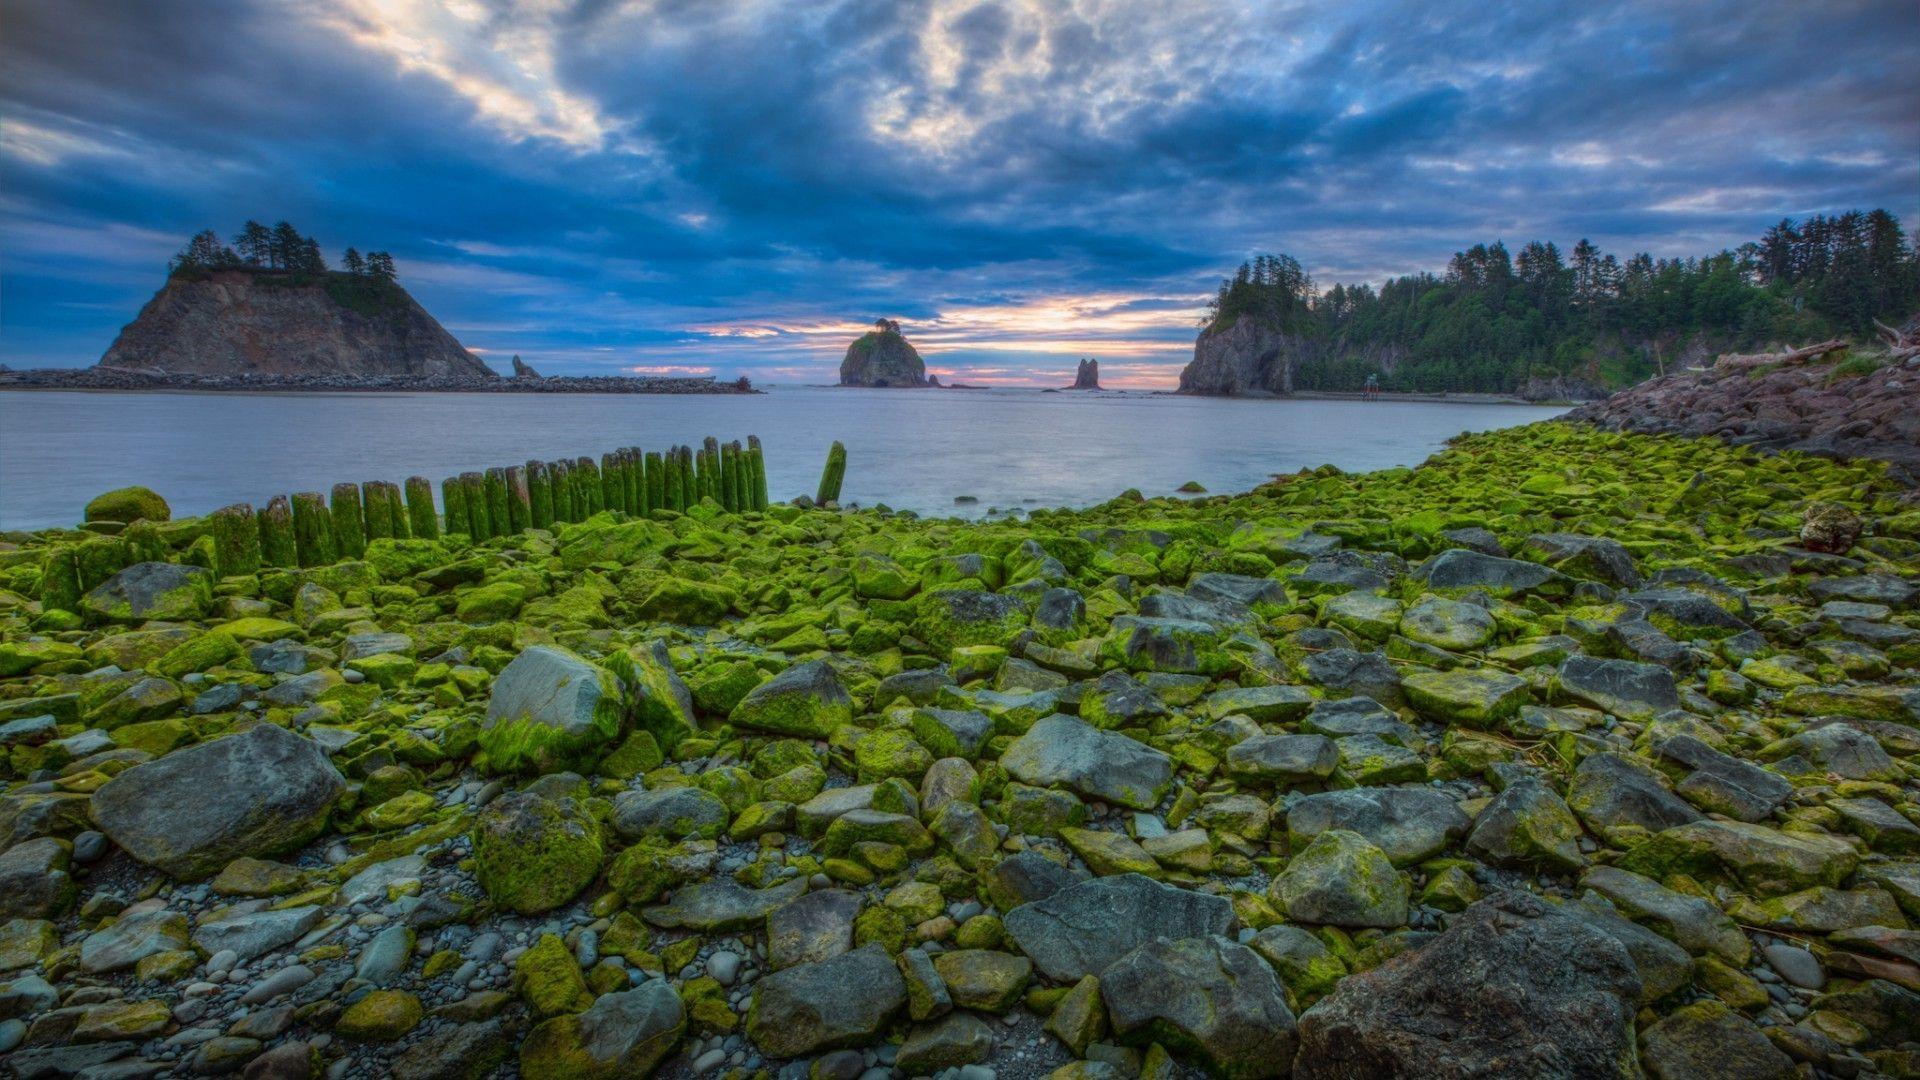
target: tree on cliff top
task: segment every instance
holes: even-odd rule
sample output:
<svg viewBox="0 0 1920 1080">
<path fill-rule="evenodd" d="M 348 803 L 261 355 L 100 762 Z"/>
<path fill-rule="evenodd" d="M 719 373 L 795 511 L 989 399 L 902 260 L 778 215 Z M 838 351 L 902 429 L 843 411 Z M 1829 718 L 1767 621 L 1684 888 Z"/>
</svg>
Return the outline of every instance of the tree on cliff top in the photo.
<svg viewBox="0 0 1920 1080">
<path fill-rule="evenodd" d="M 1285 255 L 1260 255 L 1250 262 L 1243 262 L 1233 278 L 1223 280 L 1217 295 L 1209 304 L 1202 325 L 1214 330 L 1224 330 L 1243 317 L 1254 317 L 1281 331 L 1293 331 L 1310 312 L 1309 307 L 1312 296 L 1312 281 L 1295 259 Z"/>
<path fill-rule="evenodd" d="M 198 234 L 169 263 L 170 276 L 198 276 L 215 269 L 241 269 L 289 274 L 293 283 L 327 278 L 331 271 L 317 241 L 283 219 L 271 229 L 254 220 L 248 220 L 229 247 L 221 244 L 218 235 L 209 229 Z M 368 278 L 378 285 L 392 284 L 397 276 L 391 254 L 379 251 L 365 257 L 352 247 L 347 248 L 343 262 L 347 276 Z"/>
</svg>

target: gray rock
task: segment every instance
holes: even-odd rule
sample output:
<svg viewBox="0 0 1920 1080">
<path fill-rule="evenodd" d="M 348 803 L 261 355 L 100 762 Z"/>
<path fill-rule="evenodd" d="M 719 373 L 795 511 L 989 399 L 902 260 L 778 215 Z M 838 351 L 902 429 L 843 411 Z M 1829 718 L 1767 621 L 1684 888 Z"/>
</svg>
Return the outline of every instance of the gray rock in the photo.
<svg viewBox="0 0 1920 1080">
<path fill-rule="evenodd" d="M 623 792 L 615 799 L 612 822 L 621 839 L 631 842 L 650 836 L 665 836 L 675 840 L 690 837 L 712 839 L 725 830 L 730 818 L 726 805 L 716 796 L 701 788 L 687 786 L 656 790 Z"/>
<path fill-rule="evenodd" d="M 378 932 L 362 949 L 356 961 L 355 978 L 377 987 L 391 986 L 406 969 L 412 956 L 415 937 L 410 927 L 403 924 L 390 924 Z"/>
<path fill-rule="evenodd" d="M 1560 572 L 1537 563 L 1491 556 L 1474 551 L 1456 548 L 1440 553 L 1415 570 L 1415 575 L 1434 589 L 1485 589 L 1496 594 L 1518 594 L 1538 592 L 1548 595 L 1563 595 L 1571 590 L 1571 582 Z"/>
<path fill-rule="evenodd" d="M 1238 923 L 1227 898 L 1166 885 L 1137 874 L 1125 874 L 1080 882 L 1061 889 L 1042 899 L 1011 909 L 1003 919 L 1008 936 L 1048 979 L 1069 984 L 1101 970 L 1147 941 L 1230 935 Z"/>
<path fill-rule="evenodd" d="M 800 965 L 767 975 L 756 984 L 753 1004 L 747 1016 L 746 1034 L 763 1053 L 776 1058 L 805 1057 L 830 1049 L 861 1044 L 875 1037 L 906 1004 L 906 985 L 894 961 L 879 944 L 871 944 L 824 961 Z"/>
<path fill-rule="evenodd" d="M 1637 1077 L 1633 1022 L 1642 987 L 1631 957 L 1615 939 L 1539 898 L 1507 891 L 1472 906 L 1426 947 L 1398 955 L 1366 973 L 1346 978 L 1332 994 L 1301 1016 L 1294 1076 L 1300 1080 L 1331 1080 L 1383 1076 L 1481 1077 L 1498 1076 Z"/>
<path fill-rule="evenodd" d="M 1713 954 L 1732 966 L 1743 967 L 1750 959 L 1751 945 L 1738 925 L 1713 902 L 1671 890 L 1650 878 L 1608 865 L 1590 868 L 1581 878 L 1580 885 L 1606 897 L 1620 910 L 1695 954 Z"/>
<path fill-rule="evenodd" d="M 1158 804 L 1172 782 L 1172 761 L 1164 754 L 1120 734 L 1104 731 L 1071 716 L 1056 714 L 1040 720 L 1009 746 L 1000 761 L 1008 774 L 1025 783 L 1041 787 L 1060 785 L 1086 797 L 1140 809 L 1150 809 Z"/>
<path fill-rule="evenodd" d="M 546 772 L 562 771 L 609 749 L 618 736 L 627 710 L 617 678 L 566 649 L 538 644 L 522 651 L 495 677 L 479 741 L 494 769 Z"/>
<path fill-rule="evenodd" d="M 677 889 L 667 903 L 642 909 L 643 918 L 656 926 L 706 931 L 747 929 L 762 921 L 773 911 L 797 898 L 808 890 L 805 879 L 796 879 L 763 889 L 750 889 L 729 878 L 715 878 Z"/>
<path fill-rule="evenodd" d="M 1464 836 L 1471 822 L 1452 797 L 1430 788 L 1357 788 L 1313 794 L 1301 798 L 1286 806 L 1286 827 L 1295 849 L 1303 848 L 1323 832 L 1339 828 L 1357 833 L 1383 851 L 1395 866 L 1410 866 L 1432 857 Z"/>
<path fill-rule="evenodd" d="M 93 794 L 90 810 L 95 824 L 128 854 L 175 877 L 190 880 L 210 876 L 238 856 L 266 857 L 296 848 L 320 833 L 334 800 L 344 791 L 345 781 L 317 745 L 273 724 L 262 722 L 241 733 L 190 746 L 120 773 Z"/>
<path fill-rule="evenodd" d="M 1568 805 L 1591 830 L 1606 838 L 1622 827 L 1638 828 L 1650 833 L 1701 818 L 1701 813 L 1674 793 L 1665 778 L 1653 768 L 1621 753 L 1604 752 L 1587 755 L 1575 770 L 1568 794 Z"/>
<path fill-rule="evenodd" d="M 1129 1043 L 1165 1043 L 1196 1054 L 1214 1075 L 1244 1080 L 1286 1075 L 1295 1051 L 1295 1020 L 1272 968 L 1254 951 L 1221 936 L 1146 942 L 1106 968 L 1099 976 L 1099 991 L 1108 1009 L 1115 1036 Z"/>
<path fill-rule="evenodd" d="M 318 905 L 280 910 L 264 910 L 233 915 L 223 919 L 201 922 L 194 931 L 192 939 L 194 946 L 209 954 L 230 949 L 242 963 L 297 940 L 321 920 L 323 910 Z"/>
<path fill-rule="evenodd" d="M 0 855 L 0 920 L 15 918 L 53 918 L 73 900 L 76 888 L 70 871 L 71 849 L 67 841 L 54 837 L 38 837 L 13 846 Z"/>
<path fill-rule="evenodd" d="M 1529 535 L 1520 548 L 1523 553 L 1574 577 L 1600 581 L 1625 588 L 1638 588 L 1644 581 L 1627 549 L 1617 541 L 1609 538 L 1562 533 Z"/>
<path fill-rule="evenodd" d="M 822 961 L 852 950 L 854 922 L 863 905 L 860 894 L 840 889 L 823 889 L 806 894 L 772 911 L 767 918 L 767 963 L 775 969 Z"/>
<path fill-rule="evenodd" d="M 1324 735 L 1337 739 L 1352 736 L 1373 736 L 1401 746 L 1414 746 L 1419 741 L 1416 733 L 1393 712 L 1370 697 L 1355 696 L 1334 701 L 1318 700 L 1300 724 L 1300 731 L 1307 733 Z"/>
<path fill-rule="evenodd" d="M 994 1031 L 987 1023 L 968 1012 L 951 1012 L 931 1022 L 914 1026 L 900 1046 L 894 1065 L 910 1076 L 931 1076 L 944 1070 L 987 1061 L 996 1046 Z"/>
<path fill-rule="evenodd" d="M 513 1036 L 498 1019 L 452 1025 L 428 1032 L 392 1059 L 393 1075 L 426 1080 L 462 1080 L 489 1075 L 506 1057 L 512 1048 Z"/>
<path fill-rule="evenodd" d="M 1274 906 L 1292 921 L 1333 926 L 1395 928 L 1406 924 L 1409 911 L 1409 883 L 1381 850 L 1355 831 L 1331 829 L 1318 834 L 1304 850 L 1299 851 L 1271 881 L 1268 895 Z"/>
<path fill-rule="evenodd" d="M 1299 734 L 1272 735 L 1263 733 L 1241 741 L 1228 750 L 1225 761 L 1226 770 L 1237 778 L 1254 783 L 1287 785 L 1319 781 L 1330 777 L 1339 764 L 1338 748 L 1331 739 L 1321 735 Z"/>
<path fill-rule="evenodd" d="M 1793 793 L 1793 784 L 1781 776 L 1757 765 L 1721 752 L 1692 735 L 1678 735 L 1654 742 L 1654 751 L 1661 759 L 1688 771 L 1675 788 L 1677 794 L 1706 811 L 1723 814 L 1745 822 L 1756 822 L 1771 816 Z"/>
<path fill-rule="evenodd" d="M 1679 707 L 1680 702 L 1671 671 L 1657 665 L 1579 655 L 1567 658 L 1559 667 L 1554 682 L 1557 693 L 1565 699 L 1628 719 L 1642 720 Z"/>
<path fill-rule="evenodd" d="M 201 567 L 168 562 L 144 562 L 128 566 L 88 592 L 81 599 L 81 612 L 103 622 L 139 623 L 154 620 L 179 621 L 203 617 L 211 605 L 213 573 Z"/>
<path fill-rule="evenodd" d="M 189 931 L 186 915 L 168 910 L 156 900 L 128 908 L 113 924 L 87 935 L 81 943 L 80 968 L 93 975 L 131 968 L 140 960 L 156 953 L 186 949 L 189 944 Z"/>
<path fill-rule="evenodd" d="M 1765 947 L 1762 951 L 1767 963 L 1786 980 L 1793 985 L 1813 990 L 1821 990 L 1826 984 L 1826 973 L 1813 953 L 1803 948 L 1777 942 Z"/>
<path fill-rule="evenodd" d="M 1470 854 L 1499 866 L 1530 866 L 1559 871 L 1577 871 L 1587 862 L 1578 845 L 1583 830 L 1566 803 L 1540 780 L 1526 776 L 1510 784 L 1477 817 L 1464 845 Z"/>
</svg>

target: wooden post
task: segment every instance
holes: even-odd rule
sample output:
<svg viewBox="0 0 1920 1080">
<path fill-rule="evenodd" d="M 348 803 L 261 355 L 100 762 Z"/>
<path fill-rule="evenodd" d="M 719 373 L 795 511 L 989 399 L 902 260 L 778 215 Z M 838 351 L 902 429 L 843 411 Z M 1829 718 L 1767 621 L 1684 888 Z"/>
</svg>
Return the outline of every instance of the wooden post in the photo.
<svg viewBox="0 0 1920 1080">
<path fill-rule="evenodd" d="M 459 480 L 464 499 L 470 538 L 476 543 L 490 538 L 495 535 L 492 525 L 490 508 L 488 504 L 484 474 L 477 470 L 461 473 Z"/>
<path fill-rule="evenodd" d="M 623 449 L 624 477 L 627 495 L 628 512 L 636 517 L 646 513 L 645 496 L 644 469 L 641 451 L 636 446 Z"/>
<path fill-rule="evenodd" d="M 575 508 L 581 521 L 605 509 L 601 501 L 602 492 L 598 468 L 590 457 L 581 456 L 574 462 L 577 487 L 575 502 Z M 586 511 L 581 512 L 583 504 Z"/>
<path fill-rule="evenodd" d="M 625 488 L 620 459 L 617 452 L 602 453 L 599 464 L 601 504 L 604 510 L 625 511 Z"/>
<path fill-rule="evenodd" d="M 750 481 L 752 497 L 751 507 L 755 510 L 765 510 L 768 506 L 768 487 L 763 448 L 757 435 L 749 435 L 748 442 L 751 473 Z"/>
<path fill-rule="evenodd" d="M 460 477 L 452 476 L 443 479 L 441 487 L 442 502 L 445 518 L 445 532 L 467 534 L 471 526 L 466 503 L 465 487 Z"/>
<path fill-rule="evenodd" d="M 210 517 L 210 529 L 215 547 L 216 572 L 221 578 L 256 573 L 260 567 L 260 529 L 251 506 L 244 502 L 221 508 Z"/>
<path fill-rule="evenodd" d="M 284 495 L 275 495 L 257 518 L 262 565 L 274 567 L 293 567 L 298 565 L 297 553 L 289 499 Z"/>
<path fill-rule="evenodd" d="M 547 463 L 553 506 L 552 523 L 559 524 L 577 520 L 573 504 L 573 483 L 570 464 L 565 458 Z"/>
<path fill-rule="evenodd" d="M 815 503 L 823 507 L 829 503 L 837 503 L 840 495 L 846 467 L 846 450 L 838 440 L 832 443 L 816 496 Z"/>
<path fill-rule="evenodd" d="M 334 546 L 338 559 L 357 559 L 364 555 L 366 540 L 364 520 L 365 515 L 359 485 L 343 481 L 332 486 L 330 513 Z"/>
<path fill-rule="evenodd" d="M 544 530 L 550 528 L 554 521 L 553 493 L 549 471 L 546 463 L 531 459 L 525 466 L 525 474 L 529 495 L 529 521 L 532 528 Z"/>
<path fill-rule="evenodd" d="M 682 502 L 684 508 L 690 508 L 699 501 L 693 449 L 684 445 L 681 449 L 683 467 L 681 472 L 682 488 Z"/>
<path fill-rule="evenodd" d="M 515 534 L 522 533 L 531 527 L 531 496 L 524 467 L 518 464 L 504 468 L 510 531 Z"/>
<path fill-rule="evenodd" d="M 294 493 L 291 500 L 294 538 L 298 563 L 302 567 L 326 565 L 336 561 L 337 551 L 334 541 L 330 514 L 322 495 L 316 492 Z"/>
<path fill-rule="evenodd" d="M 494 536 L 510 535 L 516 530 L 512 527 L 509 491 L 504 469 L 500 467 L 492 467 L 485 470 L 483 482 L 486 494 L 490 525 Z"/>
<path fill-rule="evenodd" d="M 441 532 L 434 504 L 432 484 L 426 477 L 412 475 L 405 483 L 407 507 L 411 534 L 416 538 L 433 540 L 440 536 Z"/>
<path fill-rule="evenodd" d="M 647 512 L 665 509 L 667 505 L 666 482 L 668 467 L 661 452 L 648 452 L 645 456 L 645 477 L 647 488 Z"/>
</svg>

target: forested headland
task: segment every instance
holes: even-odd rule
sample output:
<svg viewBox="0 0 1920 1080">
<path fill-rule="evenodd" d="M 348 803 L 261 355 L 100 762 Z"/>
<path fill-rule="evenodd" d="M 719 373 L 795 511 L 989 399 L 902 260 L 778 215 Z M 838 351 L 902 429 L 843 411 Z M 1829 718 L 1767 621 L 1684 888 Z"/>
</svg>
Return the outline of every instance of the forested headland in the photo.
<svg viewBox="0 0 1920 1080">
<path fill-rule="evenodd" d="M 1621 259 L 1583 239 L 1565 253 L 1552 242 L 1530 242 L 1514 253 L 1501 241 L 1456 252 L 1443 274 L 1420 273 L 1372 284 L 1317 286 L 1295 260 L 1285 255 L 1260 255 L 1223 281 L 1201 324 L 1210 331 L 1224 330 L 1240 318 L 1258 318 L 1304 344 L 1292 376 L 1295 390 L 1356 390 L 1374 373 L 1386 390 L 1418 392 L 1512 392 L 1532 382 L 1569 378 L 1613 389 L 1725 350 L 1843 337 L 1870 340 L 1874 319 L 1892 323 L 1920 311 L 1920 237 L 1909 236 L 1896 216 L 1884 209 L 1778 222 L 1754 242 L 1700 257 L 1657 259 L 1644 252 Z"/>
</svg>

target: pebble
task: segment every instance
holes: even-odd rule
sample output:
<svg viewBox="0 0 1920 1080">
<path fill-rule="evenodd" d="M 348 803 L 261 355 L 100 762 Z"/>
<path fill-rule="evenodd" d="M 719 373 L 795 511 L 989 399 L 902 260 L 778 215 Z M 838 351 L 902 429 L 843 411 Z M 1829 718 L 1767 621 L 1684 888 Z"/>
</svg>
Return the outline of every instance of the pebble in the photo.
<svg viewBox="0 0 1920 1080">
<path fill-rule="evenodd" d="M 1814 990 L 1822 989 L 1826 982 L 1825 973 L 1816 957 L 1809 950 L 1784 944 L 1774 944 L 1764 947 L 1763 953 L 1769 965 L 1788 982 L 1796 986 Z"/>
<path fill-rule="evenodd" d="M 739 974 L 742 958 L 730 951 L 717 951 L 707 961 L 708 973 L 723 986 L 732 986 Z"/>
</svg>

